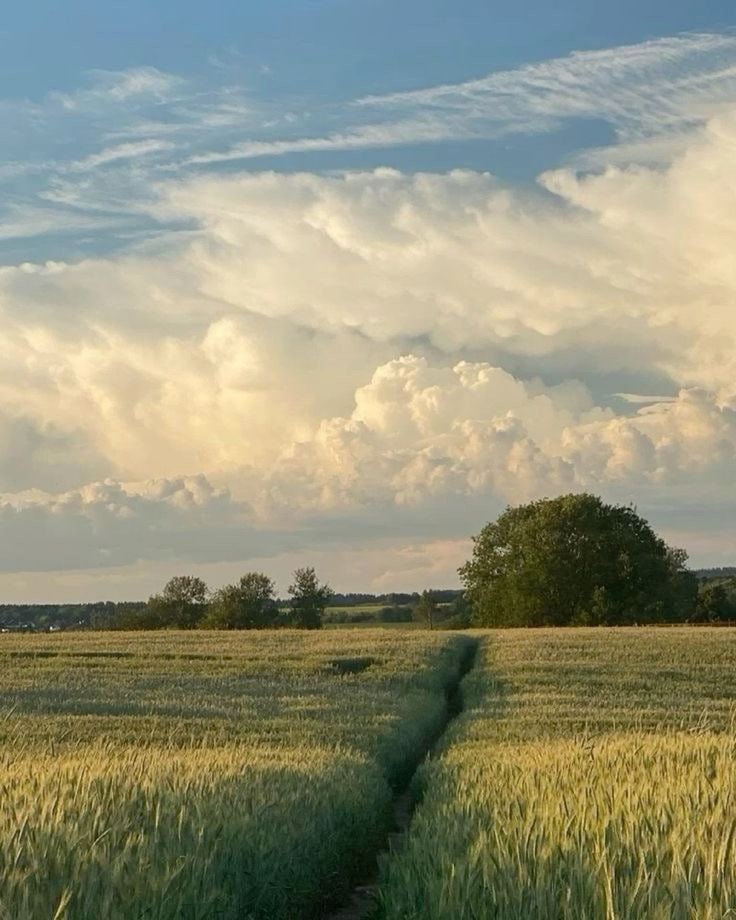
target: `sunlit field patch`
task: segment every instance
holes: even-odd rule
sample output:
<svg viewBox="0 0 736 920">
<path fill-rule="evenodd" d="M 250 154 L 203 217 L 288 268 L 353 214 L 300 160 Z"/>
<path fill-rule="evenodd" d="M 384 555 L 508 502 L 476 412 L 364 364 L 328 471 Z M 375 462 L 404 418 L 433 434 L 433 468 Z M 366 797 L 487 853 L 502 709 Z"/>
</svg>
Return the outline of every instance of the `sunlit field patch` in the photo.
<svg viewBox="0 0 736 920">
<path fill-rule="evenodd" d="M 424 793 L 405 846 L 386 863 L 380 899 L 383 918 L 538 918 L 542 920 L 561 918 L 641 918 L 665 920 L 720 918 L 736 908 L 736 738 L 734 726 L 736 631 L 686 629 L 522 630 L 488 634 L 479 662 L 464 684 L 466 708 L 443 739 L 443 755 L 422 769 L 419 779 Z"/>
<path fill-rule="evenodd" d="M 3 636 L 0 645 L 0 683 L 4 712 L 0 727 L 0 915 L 4 918 L 219 918 L 320 916 L 329 897 L 345 891 L 388 825 L 392 787 L 406 777 L 424 746 L 445 721 L 445 688 L 458 674 L 465 638 L 423 634 L 347 630 L 324 635 L 293 632 L 231 634 L 71 634 L 52 636 Z M 334 667 L 334 661 L 371 662 L 367 667 Z"/>
</svg>

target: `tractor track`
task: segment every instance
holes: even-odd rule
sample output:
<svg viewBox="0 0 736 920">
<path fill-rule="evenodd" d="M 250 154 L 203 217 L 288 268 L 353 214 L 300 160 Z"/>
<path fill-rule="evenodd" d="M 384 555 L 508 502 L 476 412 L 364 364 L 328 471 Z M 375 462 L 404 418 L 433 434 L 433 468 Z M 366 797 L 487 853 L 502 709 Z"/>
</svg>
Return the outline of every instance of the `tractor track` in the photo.
<svg viewBox="0 0 736 920">
<path fill-rule="evenodd" d="M 462 681 L 474 667 L 480 644 L 479 640 L 475 639 L 463 658 L 457 677 L 445 690 L 446 704 L 446 717 L 439 730 L 418 755 L 409 776 L 395 792 L 392 801 L 392 817 L 391 826 L 382 845 L 372 857 L 370 870 L 352 889 L 348 899 L 337 908 L 323 914 L 322 920 L 370 920 L 375 914 L 379 887 L 381 863 L 402 847 L 409 830 L 414 812 L 420 802 L 415 799 L 412 788 L 412 782 L 417 771 L 427 758 L 435 756 L 440 742 L 451 724 L 463 710 Z"/>
</svg>

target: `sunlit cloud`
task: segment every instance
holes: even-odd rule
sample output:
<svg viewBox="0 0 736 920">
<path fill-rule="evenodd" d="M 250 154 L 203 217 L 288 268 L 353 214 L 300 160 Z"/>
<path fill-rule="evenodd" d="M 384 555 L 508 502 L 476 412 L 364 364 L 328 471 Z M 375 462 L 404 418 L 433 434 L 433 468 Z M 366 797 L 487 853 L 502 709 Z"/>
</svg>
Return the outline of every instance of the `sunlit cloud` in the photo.
<svg viewBox="0 0 736 920">
<path fill-rule="evenodd" d="M 736 38 L 726 35 L 682 37 L 559 59 L 462 84 L 360 100 L 320 137 L 284 136 L 285 114 L 260 137 L 266 119 L 242 92 L 223 87 L 205 92 L 153 69 L 96 76 L 84 90 L 38 104 L 42 117 L 118 112 L 75 158 L 43 161 L 43 186 L 4 204 L 0 239 L 129 234 L 105 256 L 19 260 L 0 269 L 0 515 L 8 541 L 0 565 L 5 573 L 40 571 L 96 574 L 94 584 L 114 584 L 116 567 L 156 574 L 179 560 L 204 567 L 265 558 L 291 564 L 310 552 L 326 562 L 340 549 L 342 564 L 377 587 L 400 587 L 400 563 L 413 579 L 440 585 L 466 550 L 467 536 L 506 503 L 583 488 L 638 505 L 665 528 L 720 558 L 732 543 L 707 541 L 704 520 L 679 519 L 673 510 L 686 503 L 716 521 L 736 469 L 736 187 L 733 168 L 736 145 Z M 615 128 L 616 143 L 520 187 L 475 170 L 412 174 L 384 168 L 338 173 L 217 172 L 216 162 L 299 151 L 370 147 L 511 131 L 543 131 L 563 119 L 600 116 Z M 4 165 L 7 177 L 37 182 L 36 167 L 15 157 Z"/>
</svg>

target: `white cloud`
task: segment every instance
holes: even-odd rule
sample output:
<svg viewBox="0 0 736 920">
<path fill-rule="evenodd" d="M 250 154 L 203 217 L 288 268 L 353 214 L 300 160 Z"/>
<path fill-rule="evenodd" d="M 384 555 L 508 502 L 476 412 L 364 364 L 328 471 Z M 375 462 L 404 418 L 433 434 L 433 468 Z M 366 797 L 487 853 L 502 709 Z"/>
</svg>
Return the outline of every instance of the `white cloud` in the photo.
<svg viewBox="0 0 736 920">
<path fill-rule="evenodd" d="M 179 173 L 179 161 L 215 138 L 228 138 L 260 121 L 244 87 L 218 84 L 204 77 L 188 80 L 147 66 L 123 71 L 92 71 L 81 88 L 66 92 L 53 92 L 39 100 L 0 100 L 4 129 L 4 162 L 0 162 L 0 181 L 7 190 L 0 208 L 0 222 L 11 225 L 13 238 L 29 237 L 25 249 L 31 257 L 40 251 L 59 250 L 54 234 L 73 235 L 83 252 L 118 247 L 117 238 L 129 232 L 130 215 L 137 216 L 133 232 L 152 236 L 152 225 L 140 206 L 150 195 L 152 184 L 162 176 Z M 106 224 L 96 224 L 97 235 L 89 237 L 75 210 L 106 212 Z M 14 219 L 16 210 L 33 213 L 42 200 L 47 222 Z"/>
<path fill-rule="evenodd" d="M 736 411 L 718 408 L 706 393 L 684 389 L 674 401 L 644 407 L 636 415 L 623 417 L 594 406 L 586 387 L 574 382 L 547 388 L 538 381 L 522 382 L 501 369 L 485 364 L 462 362 L 451 368 L 432 368 L 425 359 L 407 355 L 378 368 L 369 384 L 356 392 L 352 415 L 323 421 L 311 439 L 288 448 L 270 475 L 277 502 L 316 509 L 355 506 L 416 504 L 441 495 L 493 495 L 512 502 L 570 490 L 617 488 L 622 482 L 634 491 L 642 482 L 675 488 L 685 479 L 725 485 L 736 467 Z"/>
<path fill-rule="evenodd" d="M 334 176 L 262 174 L 164 182 L 149 216 L 190 228 L 122 257 L 0 268 L 0 441 L 0 472 L 6 534 L 6 569 L 82 567 L 174 555 L 214 560 L 241 529 L 249 547 L 262 537 L 275 553 L 286 540 L 300 553 L 345 535 L 366 541 L 401 532 L 406 542 L 456 540 L 502 503 L 573 488 L 589 488 L 652 509 L 687 498 L 716 515 L 732 483 L 736 450 L 736 320 L 732 307 L 736 294 L 736 188 L 733 177 L 736 118 L 727 112 L 711 120 L 667 167 L 612 168 L 586 177 L 565 169 L 542 176 L 542 189 L 514 191 L 487 174 L 406 175 L 390 170 Z M 153 477 L 181 483 L 165 494 L 119 484 Z M 614 394 L 650 392 L 667 398 L 622 406 Z M 24 455 L 36 485 L 43 482 L 43 496 L 25 494 Z M 195 488 L 185 474 L 204 474 L 208 485 Z"/>
<path fill-rule="evenodd" d="M 153 185 L 164 177 L 181 176 L 224 162 L 323 151 L 381 150 L 400 146 L 546 132 L 577 118 L 609 123 L 618 140 L 614 146 L 579 154 L 579 162 L 596 169 L 614 162 L 666 162 L 686 148 L 695 129 L 729 104 L 736 94 L 736 35 L 689 34 L 610 49 L 580 52 L 455 84 L 334 103 L 306 99 L 299 108 L 292 101 L 257 99 L 246 85 L 223 81 L 226 74 L 219 68 L 190 80 L 150 67 L 88 73 L 81 89 L 54 93 L 39 101 L 1 101 L 8 161 L 0 164 L 0 181 L 17 183 L 19 205 L 33 211 L 39 200 L 59 206 L 46 223 L 13 220 L 12 200 L 5 220 L 15 237 L 49 237 L 61 232 L 76 238 L 82 251 L 92 251 L 103 240 L 110 249 L 129 233 L 130 216 L 136 217 L 133 233 L 151 237 L 156 229 L 141 212 Z M 108 221 L 92 236 L 76 222 L 71 208 L 108 213 Z M 73 136 L 75 148 L 59 140 Z M 25 162 L 31 149 L 37 160 Z"/>
<path fill-rule="evenodd" d="M 583 178 L 563 169 L 541 179 L 557 200 L 508 190 L 488 175 L 469 172 L 408 176 L 389 170 L 338 177 L 261 174 L 226 180 L 209 178 L 168 187 L 168 204 L 159 216 L 199 221 L 203 235 L 189 251 L 189 264 L 197 273 L 203 294 L 233 310 L 285 318 L 317 330 L 351 329 L 378 343 L 421 338 L 450 355 L 460 349 L 487 349 L 492 355 L 537 360 L 541 368 L 568 364 L 572 374 L 648 370 L 668 376 L 674 385 L 703 386 L 728 402 L 734 394 L 733 313 L 730 306 L 736 284 L 729 242 L 734 236 L 734 191 L 730 168 L 736 120 L 731 114 L 714 120 L 668 169 L 614 169 Z"/>
<path fill-rule="evenodd" d="M 50 99 L 68 111 L 76 111 L 109 103 L 118 104 L 150 98 L 159 101 L 167 99 L 183 82 L 178 76 L 160 71 L 154 67 L 140 67 L 119 71 L 94 70 L 89 75 L 90 87 L 67 93 L 58 92 L 51 95 Z"/>
<path fill-rule="evenodd" d="M 462 515 L 470 519 L 470 509 L 586 488 L 627 499 L 638 495 L 677 496 L 681 489 L 716 502 L 732 478 L 736 455 L 736 411 L 718 408 L 705 393 L 684 390 L 675 401 L 648 406 L 628 418 L 595 406 L 584 386 L 574 381 L 549 388 L 538 381 L 520 381 L 498 367 L 461 362 L 452 368 L 431 366 L 426 359 L 406 355 L 377 368 L 370 382 L 356 391 L 352 414 L 323 420 L 312 434 L 285 447 L 274 461 L 241 472 L 238 486 L 249 498 L 247 503 L 200 476 L 129 483 L 108 479 L 58 493 L 28 489 L 0 495 L 0 519 L 6 539 L 0 562 L 3 571 L 54 570 L 127 565 L 144 560 L 185 560 L 201 563 L 268 555 L 289 546 L 300 553 L 324 553 L 331 542 L 349 546 L 366 538 L 383 540 L 403 530 L 408 538 L 433 527 L 436 543 L 456 546 L 456 521 L 448 532 L 448 511 L 459 502 Z"/>
<path fill-rule="evenodd" d="M 599 50 L 575 51 L 563 57 L 523 65 L 511 71 L 500 72 L 455 84 L 448 84 L 422 89 L 365 97 L 358 102 L 364 105 L 397 104 L 417 99 L 427 103 L 435 104 L 447 98 L 455 99 L 458 95 L 472 97 L 479 91 L 485 91 L 490 85 L 508 91 L 528 93 L 529 86 L 554 91 L 571 83 L 579 85 L 579 92 L 586 93 L 587 87 L 603 76 L 627 73 L 637 77 L 645 72 L 657 74 L 664 68 L 684 67 L 683 82 L 699 85 L 713 80 L 696 66 L 712 59 L 711 55 L 733 51 L 735 38 L 731 33 L 690 33 L 671 37 L 658 38 L 631 45 L 616 46 Z M 525 85 L 518 90 L 519 82 Z"/>
<path fill-rule="evenodd" d="M 182 560 L 212 561 L 236 558 L 270 547 L 271 552 L 285 541 L 271 539 L 263 529 L 256 533 L 250 523 L 247 507 L 232 500 L 227 491 L 216 489 L 202 476 L 129 484 L 109 480 L 91 483 L 80 488 L 56 494 L 32 490 L 11 494 L 0 494 L 0 523 L 4 537 L 0 552 L 0 570 L 5 572 L 92 568 L 131 564 L 141 560 Z"/>
<path fill-rule="evenodd" d="M 124 143 L 108 147 L 73 163 L 68 168 L 72 171 L 88 171 L 110 163 L 144 157 L 172 149 L 174 145 L 168 142 L 155 139 L 148 139 L 140 141 Z"/>
<path fill-rule="evenodd" d="M 443 139 L 471 137 L 476 135 L 457 119 L 453 121 L 426 116 L 405 120 L 395 124 L 387 123 L 370 124 L 343 131 L 339 131 L 323 136 L 270 140 L 251 140 L 240 143 L 221 151 L 211 151 L 194 155 L 187 162 L 191 165 L 204 165 L 269 156 L 320 151 L 386 148 L 412 143 L 435 142 Z"/>
<path fill-rule="evenodd" d="M 61 234 L 98 232 L 121 224 L 121 219 L 87 214 L 71 211 L 62 211 L 49 207 L 38 206 L 32 207 L 11 206 L 6 207 L 4 213 L 0 215 L 0 240 L 12 240 L 43 236 L 50 233 Z"/>
<path fill-rule="evenodd" d="M 457 111 L 472 119 L 480 116 L 501 131 L 524 131 L 542 129 L 559 119 L 574 117 L 602 118 L 614 125 L 622 140 L 655 134 L 670 134 L 679 127 L 700 122 L 720 104 L 731 102 L 736 86 L 736 35 L 727 34 L 687 34 L 675 37 L 655 39 L 638 44 L 584 52 L 575 51 L 564 57 L 523 66 L 513 70 L 497 72 L 467 82 L 361 99 L 357 104 L 375 109 Z"/>
</svg>

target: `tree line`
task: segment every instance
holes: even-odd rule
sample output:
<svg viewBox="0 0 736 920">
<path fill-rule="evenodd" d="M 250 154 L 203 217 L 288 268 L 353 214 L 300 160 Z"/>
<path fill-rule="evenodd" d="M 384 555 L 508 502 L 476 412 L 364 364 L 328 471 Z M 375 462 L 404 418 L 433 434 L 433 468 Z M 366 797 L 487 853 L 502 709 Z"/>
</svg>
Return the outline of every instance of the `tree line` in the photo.
<svg viewBox="0 0 736 920">
<path fill-rule="evenodd" d="M 288 587 L 289 600 L 285 606 L 277 602 L 275 582 L 266 575 L 258 572 L 245 573 L 236 583 L 226 585 L 211 593 L 203 580 L 197 576 L 183 575 L 172 577 L 160 593 L 152 596 L 141 609 L 124 611 L 109 624 L 109 628 L 127 630 L 180 629 L 260 629 L 282 627 L 312 629 L 321 628 L 325 608 L 333 592 L 328 584 L 320 582 L 313 567 L 296 568 L 292 584 Z"/>
<path fill-rule="evenodd" d="M 351 592 L 347 593 L 336 592 L 331 596 L 328 606 L 351 607 L 370 605 L 377 605 L 389 607 L 412 607 L 420 600 L 421 592 L 415 591 L 413 592 L 392 592 L 380 594 Z M 462 592 L 458 589 L 432 589 L 433 595 L 439 604 L 449 604 L 455 601 Z"/>
<path fill-rule="evenodd" d="M 699 623 L 736 621 L 736 568 L 689 571 L 686 551 L 668 545 L 631 506 L 605 504 L 599 497 L 584 493 L 539 500 L 507 509 L 473 538 L 472 557 L 458 570 L 464 590 L 429 591 L 378 595 L 360 593 L 338 594 L 319 580 L 313 567 L 296 569 L 286 602 L 279 602 L 273 580 L 263 573 L 251 572 L 211 593 L 202 579 L 189 575 L 176 576 L 145 603 L 107 603 L 83 605 L 0 606 L 0 627 L 15 629 L 72 628 L 151 629 L 260 629 L 287 626 L 309 629 L 322 627 L 327 605 L 341 605 L 329 622 L 402 622 L 414 619 L 431 628 L 645 624 L 686 622 Z M 377 605 L 378 611 L 345 611 L 366 605 Z"/>
<path fill-rule="evenodd" d="M 336 596 L 331 587 L 319 580 L 313 567 L 298 568 L 288 589 L 289 601 L 279 602 L 273 580 L 265 574 L 257 572 L 245 573 L 238 581 L 211 592 L 201 578 L 188 575 L 175 576 L 166 584 L 161 592 L 150 597 L 146 604 L 124 609 L 107 624 L 107 628 L 122 630 L 189 629 L 261 629 L 285 627 L 312 629 L 322 628 L 326 621 L 325 612 Z M 467 604 L 460 591 L 454 590 L 427 591 L 392 596 L 410 602 L 381 607 L 363 619 L 329 619 L 330 623 L 374 622 L 379 623 L 416 621 L 430 628 L 461 628 L 469 625 Z M 376 595 L 359 595 L 373 600 Z"/>
<path fill-rule="evenodd" d="M 294 625 L 296 618 L 288 600 L 275 597 L 273 582 L 261 573 L 251 572 L 243 576 L 238 583 L 210 592 L 204 582 L 191 576 L 177 576 L 147 601 L 109 601 L 67 604 L 0 604 L 0 631 L 27 632 L 67 630 L 147 629 L 174 628 L 194 622 L 198 627 L 227 628 L 261 628 Z M 419 620 L 426 624 L 421 598 L 429 592 L 343 593 L 331 592 L 320 617 L 322 625 L 339 625 L 408 623 Z M 435 605 L 434 624 L 444 627 L 467 626 L 467 605 L 459 588 L 429 591 Z"/>
</svg>

